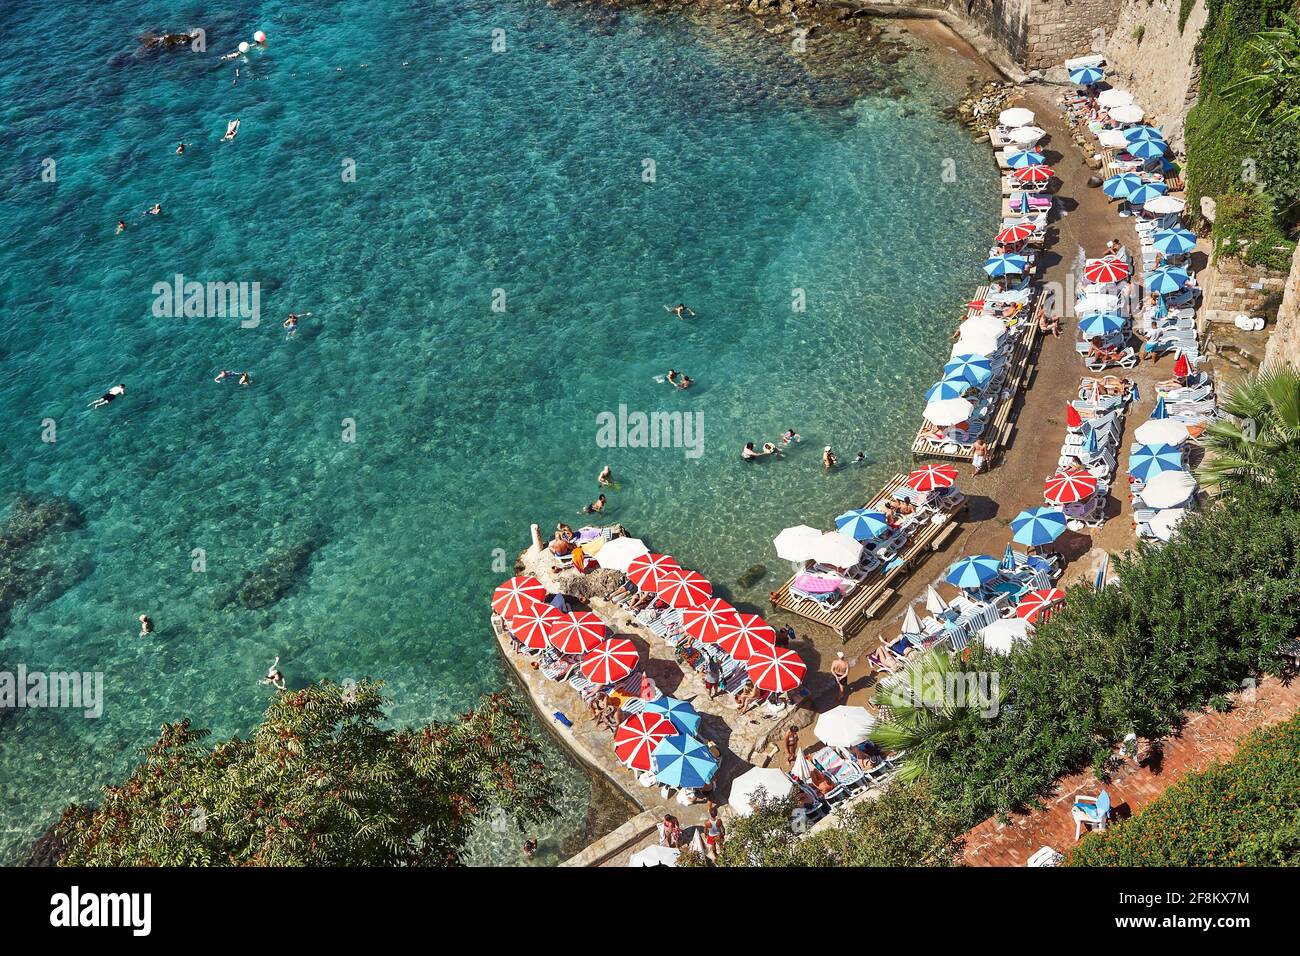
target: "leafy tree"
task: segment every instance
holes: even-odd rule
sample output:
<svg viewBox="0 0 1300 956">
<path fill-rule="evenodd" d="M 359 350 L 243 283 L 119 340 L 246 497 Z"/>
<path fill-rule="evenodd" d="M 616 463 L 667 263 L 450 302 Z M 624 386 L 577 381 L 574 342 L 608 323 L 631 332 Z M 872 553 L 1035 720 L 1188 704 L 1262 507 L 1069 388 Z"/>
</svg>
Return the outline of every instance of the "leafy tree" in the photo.
<svg viewBox="0 0 1300 956">
<path fill-rule="evenodd" d="M 1244 117 L 1250 122 L 1252 131 L 1261 123 L 1272 128 L 1287 126 L 1300 128 L 1300 22 L 1290 15 L 1281 12 L 1279 27 L 1257 32 L 1246 46 L 1257 58 L 1255 67 L 1225 87 L 1224 93 L 1244 110 Z"/>
<path fill-rule="evenodd" d="M 1276 465 L 1284 460 L 1279 453 L 1289 450 L 1300 450 L 1300 371 L 1286 367 L 1260 370 L 1230 390 L 1221 400 L 1221 406 L 1237 420 L 1216 420 L 1207 429 L 1204 443 L 1210 453 L 1197 474 L 1203 484 L 1229 491 L 1242 486 L 1276 480 Z"/>
<path fill-rule="evenodd" d="M 69 848 L 61 865 L 199 865 L 338 866 L 455 864 L 467 838 L 485 814 L 506 813 L 527 824 L 551 815 L 552 788 L 542 768 L 540 747 L 519 707 L 500 695 L 485 697 L 478 709 L 453 721 L 400 730 L 384 727 L 382 683 L 365 681 L 345 688 L 327 681 L 304 689 L 276 694 L 250 738 L 222 740 L 209 749 L 204 743 L 209 731 L 192 728 L 189 719 L 164 725 L 158 741 L 140 752 L 144 760 L 121 785 L 106 787 L 98 807 L 72 805 L 65 810 L 57 831 Z"/>
</svg>

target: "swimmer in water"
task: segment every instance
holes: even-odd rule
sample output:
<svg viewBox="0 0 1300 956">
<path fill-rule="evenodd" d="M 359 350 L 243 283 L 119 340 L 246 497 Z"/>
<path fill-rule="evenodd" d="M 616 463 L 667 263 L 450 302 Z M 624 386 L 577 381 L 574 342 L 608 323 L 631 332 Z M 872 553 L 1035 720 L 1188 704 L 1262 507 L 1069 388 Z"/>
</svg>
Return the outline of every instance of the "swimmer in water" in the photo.
<svg viewBox="0 0 1300 956">
<path fill-rule="evenodd" d="M 156 203 L 147 210 L 148 214 L 153 215 L 159 215 L 162 210 L 160 204 Z"/>
<path fill-rule="evenodd" d="M 238 384 L 242 386 L 247 386 L 252 384 L 251 376 L 249 372 L 245 371 L 240 373 L 238 380 Z"/>
<path fill-rule="evenodd" d="M 696 313 L 683 303 L 680 303 L 668 309 L 669 313 L 676 315 L 679 319 L 683 319 L 685 314 L 689 314 L 691 317 L 695 317 Z"/>
<path fill-rule="evenodd" d="M 824 446 L 823 459 L 824 468 L 828 471 L 835 467 L 839 462 L 830 445 Z"/>
<path fill-rule="evenodd" d="M 188 144 L 180 142 L 177 147 L 175 151 L 175 155 L 180 155 L 184 154 Z"/>
<path fill-rule="evenodd" d="M 278 655 L 272 664 L 268 669 L 266 677 L 259 683 L 272 685 L 278 690 L 282 691 L 286 689 L 285 679 L 283 674 L 278 668 L 278 664 L 280 659 Z"/>
<path fill-rule="evenodd" d="M 295 314 L 290 313 L 282 325 L 287 331 L 286 338 L 292 337 L 295 333 L 299 320 L 299 316 Z"/>
<path fill-rule="evenodd" d="M 214 379 L 214 382 L 220 383 L 226 380 L 233 373 L 228 370 L 221 370 Z"/>
<path fill-rule="evenodd" d="M 125 392 L 125 388 L 124 384 L 119 384 L 112 387 L 98 399 L 94 400 L 88 404 L 88 408 L 98 408 L 109 404 Z"/>
<path fill-rule="evenodd" d="M 866 459 L 865 452 L 859 451 L 853 460 L 852 464 L 866 464 Z"/>
<path fill-rule="evenodd" d="M 781 437 L 782 444 L 788 445 L 792 443 L 797 443 L 801 442 L 801 436 L 792 429 L 788 429 Z"/>
<path fill-rule="evenodd" d="M 678 382 L 677 377 L 678 373 L 674 369 L 669 369 L 666 376 L 666 380 L 670 385 L 677 386 Z"/>
<path fill-rule="evenodd" d="M 683 373 L 681 378 L 676 387 L 683 390 L 688 388 L 693 384 L 693 380 L 688 376 Z"/>
<path fill-rule="evenodd" d="M 595 502 L 591 503 L 585 507 L 583 513 L 590 514 L 597 514 L 603 512 L 606 502 L 606 495 L 600 494 Z"/>
<path fill-rule="evenodd" d="M 140 636 L 144 637 L 154 632 L 154 625 L 152 620 L 147 614 L 140 614 L 139 619 L 141 626 Z"/>
<path fill-rule="evenodd" d="M 120 234 L 128 227 L 124 220 L 120 219 L 117 222 L 116 230 L 116 234 Z"/>
<path fill-rule="evenodd" d="M 613 485 L 612 472 L 610 466 L 605 465 L 598 476 L 598 485 L 607 487 Z"/>
</svg>

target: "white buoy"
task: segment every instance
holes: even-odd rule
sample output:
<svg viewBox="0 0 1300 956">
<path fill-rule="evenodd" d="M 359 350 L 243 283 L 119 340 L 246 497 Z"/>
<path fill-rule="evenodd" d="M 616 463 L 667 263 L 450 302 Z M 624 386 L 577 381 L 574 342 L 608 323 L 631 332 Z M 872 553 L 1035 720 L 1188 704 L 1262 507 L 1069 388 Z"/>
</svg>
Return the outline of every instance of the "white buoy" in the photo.
<svg viewBox="0 0 1300 956">
<path fill-rule="evenodd" d="M 250 44 L 245 41 L 241 41 L 238 46 L 239 53 L 245 53 L 249 52 L 250 48 Z"/>
<path fill-rule="evenodd" d="M 254 41 L 260 44 L 265 43 L 267 38 L 266 33 L 260 30 L 255 32 L 254 37 Z"/>
</svg>

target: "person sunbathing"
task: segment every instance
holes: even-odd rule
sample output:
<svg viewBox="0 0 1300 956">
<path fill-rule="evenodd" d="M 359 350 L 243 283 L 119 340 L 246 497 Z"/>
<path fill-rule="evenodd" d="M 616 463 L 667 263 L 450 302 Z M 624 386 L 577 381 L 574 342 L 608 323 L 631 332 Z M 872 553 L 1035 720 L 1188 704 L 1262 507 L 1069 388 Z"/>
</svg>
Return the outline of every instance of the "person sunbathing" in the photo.
<svg viewBox="0 0 1300 956">
<path fill-rule="evenodd" d="M 1059 317 L 1054 315 L 1049 314 L 1043 306 L 1039 306 L 1036 316 L 1037 321 L 1040 332 L 1046 334 L 1050 332 L 1053 336 L 1058 337 L 1061 333 L 1061 321 Z"/>
<path fill-rule="evenodd" d="M 655 600 L 655 594 L 649 591 L 642 591 L 635 595 L 628 605 L 629 610 L 636 612 L 644 609 L 650 606 Z"/>
<path fill-rule="evenodd" d="M 1109 362 L 1118 359 L 1121 353 L 1118 348 L 1105 345 L 1100 337 L 1095 337 L 1090 340 L 1088 354 L 1088 358 L 1100 361 Z"/>
</svg>

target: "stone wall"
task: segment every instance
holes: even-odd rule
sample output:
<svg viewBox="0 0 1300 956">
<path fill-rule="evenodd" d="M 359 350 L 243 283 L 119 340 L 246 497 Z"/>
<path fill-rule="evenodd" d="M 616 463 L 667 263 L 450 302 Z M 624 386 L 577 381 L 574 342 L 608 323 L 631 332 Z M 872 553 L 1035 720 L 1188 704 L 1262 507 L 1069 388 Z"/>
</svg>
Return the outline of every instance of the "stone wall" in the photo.
<svg viewBox="0 0 1300 956">
<path fill-rule="evenodd" d="M 1113 85 L 1129 90 L 1161 127 L 1166 139 L 1176 151 L 1181 152 L 1185 119 L 1195 102 L 1200 70 L 1194 62 L 1195 46 L 1207 19 L 1206 0 L 1196 0 L 1181 32 L 1178 27 L 1180 0 L 1123 0 L 1114 26 L 1108 33 L 1104 48 Z"/>
<path fill-rule="evenodd" d="M 1285 284 L 1282 302 L 1277 317 L 1277 323 L 1266 347 L 1265 364 L 1284 364 L 1300 369 L 1300 247 L 1297 247 L 1289 276 Z"/>
<path fill-rule="evenodd" d="M 1238 315 L 1271 317 L 1287 281 L 1287 274 L 1248 265 L 1240 260 L 1221 257 L 1214 264 L 1205 280 L 1199 318 L 1202 323 L 1224 322 L 1231 324 Z"/>
<path fill-rule="evenodd" d="M 1107 37 L 1115 30 L 1119 15 L 1117 0 L 1024 0 L 1028 10 L 1028 46 L 1024 61 L 1027 69 L 1044 71 L 1062 65 L 1065 59 L 1101 49 Z"/>
</svg>

